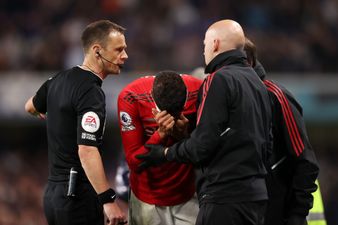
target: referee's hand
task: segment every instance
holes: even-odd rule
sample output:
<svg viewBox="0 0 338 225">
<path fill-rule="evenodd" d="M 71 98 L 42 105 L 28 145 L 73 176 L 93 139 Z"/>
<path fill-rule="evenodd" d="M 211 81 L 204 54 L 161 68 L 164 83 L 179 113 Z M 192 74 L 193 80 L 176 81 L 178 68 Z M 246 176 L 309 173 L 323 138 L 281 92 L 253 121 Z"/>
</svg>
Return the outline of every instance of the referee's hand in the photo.
<svg viewBox="0 0 338 225">
<path fill-rule="evenodd" d="M 105 215 L 107 216 L 106 224 L 111 225 L 118 225 L 127 224 L 127 221 L 126 216 L 122 210 L 120 208 L 116 202 L 112 202 L 114 203 L 107 203 L 103 205 Z"/>
</svg>

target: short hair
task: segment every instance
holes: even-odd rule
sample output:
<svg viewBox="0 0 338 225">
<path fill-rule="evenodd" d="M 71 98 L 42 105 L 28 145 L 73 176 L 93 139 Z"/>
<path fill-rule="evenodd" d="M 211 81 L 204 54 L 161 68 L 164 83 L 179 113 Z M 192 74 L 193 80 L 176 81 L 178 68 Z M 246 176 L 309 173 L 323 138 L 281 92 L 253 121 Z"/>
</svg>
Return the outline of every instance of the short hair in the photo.
<svg viewBox="0 0 338 225">
<path fill-rule="evenodd" d="M 112 31 L 115 31 L 124 34 L 125 28 L 112 22 L 108 20 L 100 20 L 89 24 L 85 29 L 81 36 L 82 44 L 85 54 L 89 49 L 91 45 L 97 42 L 103 46 L 105 46 L 107 39 L 107 38 Z"/>
<path fill-rule="evenodd" d="M 166 110 L 170 114 L 176 118 L 178 118 L 181 112 L 183 111 L 187 96 L 187 89 L 185 84 L 181 76 L 177 72 L 171 71 L 162 71 L 157 73 L 153 84 L 152 93 L 153 98 L 157 106 L 161 110 Z"/>
<path fill-rule="evenodd" d="M 246 51 L 247 59 L 248 63 L 254 68 L 256 66 L 257 56 L 257 49 L 255 45 L 250 39 L 246 37 L 244 49 L 245 53 Z"/>
</svg>

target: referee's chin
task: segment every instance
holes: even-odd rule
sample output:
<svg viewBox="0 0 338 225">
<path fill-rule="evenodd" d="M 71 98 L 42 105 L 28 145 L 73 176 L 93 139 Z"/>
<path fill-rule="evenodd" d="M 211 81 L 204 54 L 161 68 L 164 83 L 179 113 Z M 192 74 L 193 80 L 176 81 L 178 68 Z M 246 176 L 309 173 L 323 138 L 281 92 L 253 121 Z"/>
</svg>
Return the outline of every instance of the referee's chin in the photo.
<svg viewBox="0 0 338 225">
<path fill-rule="evenodd" d="M 121 68 L 117 67 L 114 68 L 110 70 L 112 71 L 109 71 L 109 74 L 114 75 L 119 75 L 121 72 Z"/>
</svg>

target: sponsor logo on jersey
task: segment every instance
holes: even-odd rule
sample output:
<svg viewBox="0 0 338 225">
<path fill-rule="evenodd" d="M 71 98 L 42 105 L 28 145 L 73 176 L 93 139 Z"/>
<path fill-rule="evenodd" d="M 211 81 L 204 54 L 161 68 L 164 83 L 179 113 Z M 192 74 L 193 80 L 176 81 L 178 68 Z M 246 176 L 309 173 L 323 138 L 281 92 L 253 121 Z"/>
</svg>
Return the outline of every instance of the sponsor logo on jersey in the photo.
<svg viewBox="0 0 338 225">
<path fill-rule="evenodd" d="M 97 131 L 99 129 L 100 125 L 100 120 L 98 116 L 95 112 L 89 111 L 91 112 L 88 112 L 83 115 L 81 124 L 83 129 L 88 132 L 93 133 Z"/>
<path fill-rule="evenodd" d="M 131 116 L 126 112 L 121 111 L 120 114 L 121 129 L 123 131 L 129 131 L 134 130 L 136 129 L 134 125 L 133 126 L 132 122 L 133 124 Z"/>
</svg>

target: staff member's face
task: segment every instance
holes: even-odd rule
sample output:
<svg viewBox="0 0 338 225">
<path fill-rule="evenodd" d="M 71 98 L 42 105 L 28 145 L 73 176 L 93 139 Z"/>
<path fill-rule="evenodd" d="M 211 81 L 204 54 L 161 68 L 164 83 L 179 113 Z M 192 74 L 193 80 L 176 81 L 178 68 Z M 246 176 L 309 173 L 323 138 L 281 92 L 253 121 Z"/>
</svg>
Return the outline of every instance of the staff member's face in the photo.
<svg viewBox="0 0 338 225">
<path fill-rule="evenodd" d="M 101 59 L 104 64 L 104 70 L 105 68 L 107 74 L 119 74 L 121 71 L 125 62 L 128 57 L 126 50 L 127 47 L 124 35 L 118 32 L 114 31 L 110 33 L 106 43 L 106 47 L 104 48 L 100 51 L 100 55 L 106 59 Z"/>
</svg>

